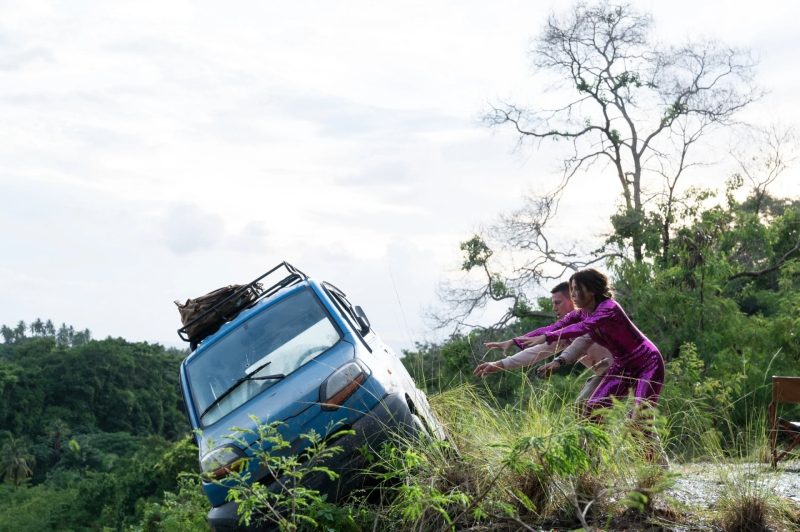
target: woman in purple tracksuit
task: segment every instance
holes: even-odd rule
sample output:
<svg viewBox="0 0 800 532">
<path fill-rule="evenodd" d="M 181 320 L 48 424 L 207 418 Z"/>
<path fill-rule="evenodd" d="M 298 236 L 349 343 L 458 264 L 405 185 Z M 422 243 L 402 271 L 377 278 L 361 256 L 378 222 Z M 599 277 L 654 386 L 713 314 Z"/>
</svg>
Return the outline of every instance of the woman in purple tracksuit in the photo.
<svg viewBox="0 0 800 532">
<path fill-rule="evenodd" d="M 587 402 L 586 407 L 587 416 L 598 408 L 610 406 L 612 398 L 624 398 L 632 388 L 637 406 L 654 406 L 657 402 L 664 382 L 664 362 L 657 348 L 630 320 L 621 307 L 612 297 L 606 276 L 594 269 L 586 269 L 575 273 L 570 279 L 571 295 L 579 310 L 575 310 L 549 326 L 541 328 L 515 340 L 526 347 L 546 343 L 551 344 L 560 340 L 574 339 L 588 334 L 593 341 L 609 350 L 613 356 L 612 364 Z M 565 353 L 539 368 L 539 373 L 545 374 L 567 363 L 575 362 Z"/>
</svg>

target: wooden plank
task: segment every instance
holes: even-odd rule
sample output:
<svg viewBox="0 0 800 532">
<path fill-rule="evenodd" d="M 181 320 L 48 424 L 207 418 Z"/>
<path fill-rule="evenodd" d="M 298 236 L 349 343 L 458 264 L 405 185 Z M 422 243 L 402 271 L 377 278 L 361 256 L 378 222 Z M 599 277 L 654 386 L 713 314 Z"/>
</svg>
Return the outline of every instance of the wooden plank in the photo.
<svg viewBox="0 0 800 532">
<path fill-rule="evenodd" d="M 800 403 L 800 377 L 793 377 L 773 376 L 772 380 L 773 392 L 773 400 L 780 403 Z"/>
</svg>

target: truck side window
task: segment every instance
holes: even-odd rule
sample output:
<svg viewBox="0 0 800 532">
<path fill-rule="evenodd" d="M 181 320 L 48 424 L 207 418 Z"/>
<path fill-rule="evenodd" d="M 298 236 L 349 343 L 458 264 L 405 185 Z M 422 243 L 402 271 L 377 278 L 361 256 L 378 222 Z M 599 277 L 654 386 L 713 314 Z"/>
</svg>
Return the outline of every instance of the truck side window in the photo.
<svg viewBox="0 0 800 532">
<path fill-rule="evenodd" d="M 342 292 L 332 285 L 325 283 L 324 285 L 328 293 L 336 304 L 353 330 L 357 332 L 361 337 L 365 336 L 361 332 L 361 328 L 359 325 L 353 305 L 350 303 Z"/>
</svg>

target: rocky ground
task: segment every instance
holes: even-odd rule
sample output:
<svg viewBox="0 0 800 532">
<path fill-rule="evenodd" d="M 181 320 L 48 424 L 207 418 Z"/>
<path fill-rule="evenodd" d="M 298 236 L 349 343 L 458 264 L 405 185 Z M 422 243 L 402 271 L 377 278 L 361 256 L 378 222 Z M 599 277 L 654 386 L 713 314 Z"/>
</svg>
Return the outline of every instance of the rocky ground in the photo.
<svg viewBox="0 0 800 532">
<path fill-rule="evenodd" d="M 716 508 L 720 495 L 726 493 L 744 496 L 749 495 L 765 496 L 774 495 L 800 508 L 800 460 L 779 463 L 778 469 L 772 469 L 768 463 L 698 463 L 678 465 L 673 464 L 669 469 L 677 475 L 674 487 L 669 491 L 669 495 L 692 512 L 700 516 L 711 514 Z M 696 529 L 715 528 L 710 524 L 699 521 Z"/>
<path fill-rule="evenodd" d="M 718 496 L 728 485 L 743 493 L 762 493 L 769 492 L 800 505 L 800 460 L 791 462 L 781 463 L 774 471 L 768 464 L 758 463 L 698 463 L 672 466 L 670 470 L 679 475 L 675 486 L 669 494 L 684 504 L 712 506 L 716 503 Z"/>
</svg>

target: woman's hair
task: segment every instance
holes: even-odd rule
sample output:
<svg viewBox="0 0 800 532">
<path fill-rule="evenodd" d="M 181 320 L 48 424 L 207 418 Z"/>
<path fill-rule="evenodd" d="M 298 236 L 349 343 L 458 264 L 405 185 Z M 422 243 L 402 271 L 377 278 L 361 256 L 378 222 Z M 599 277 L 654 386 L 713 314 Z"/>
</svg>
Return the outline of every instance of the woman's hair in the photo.
<svg viewBox="0 0 800 532">
<path fill-rule="evenodd" d="M 595 299 L 597 303 L 612 298 L 613 294 L 609 286 L 608 279 L 606 275 L 592 268 L 588 268 L 574 273 L 570 278 L 570 284 L 574 283 L 580 285 L 595 295 Z"/>
</svg>

